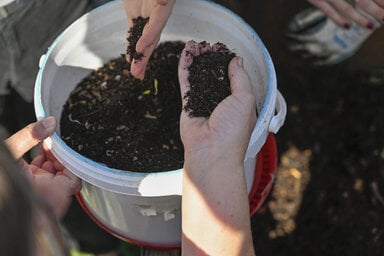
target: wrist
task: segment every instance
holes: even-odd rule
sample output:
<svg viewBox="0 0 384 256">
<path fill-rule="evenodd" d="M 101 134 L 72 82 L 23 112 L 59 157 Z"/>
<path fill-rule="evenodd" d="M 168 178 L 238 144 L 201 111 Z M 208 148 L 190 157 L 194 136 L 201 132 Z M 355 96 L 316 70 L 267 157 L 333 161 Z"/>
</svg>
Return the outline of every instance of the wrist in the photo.
<svg viewBox="0 0 384 256">
<path fill-rule="evenodd" d="M 241 149 L 221 147 L 210 147 L 206 148 L 197 150 L 191 150 L 185 149 L 184 156 L 184 164 L 188 167 L 198 168 L 203 169 L 216 169 L 220 167 L 243 168 L 244 162 L 244 158 L 245 154 Z"/>
<path fill-rule="evenodd" d="M 187 176 L 192 180 L 197 183 L 202 185 L 205 184 L 223 183 L 218 181 L 217 176 L 221 181 L 230 180 L 234 180 L 228 177 L 235 177 L 241 180 L 245 179 L 244 168 L 244 159 L 239 160 L 235 154 L 229 155 L 217 155 L 210 153 L 211 154 L 200 152 L 197 155 L 195 151 L 194 153 L 190 154 L 186 153 L 184 163 L 184 171 Z"/>
</svg>

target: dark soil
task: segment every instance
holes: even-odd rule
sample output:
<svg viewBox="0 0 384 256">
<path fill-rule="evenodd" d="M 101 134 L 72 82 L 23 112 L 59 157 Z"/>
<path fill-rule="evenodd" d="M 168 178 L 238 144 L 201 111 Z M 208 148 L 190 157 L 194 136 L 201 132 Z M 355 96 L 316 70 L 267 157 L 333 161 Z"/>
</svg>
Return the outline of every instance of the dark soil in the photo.
<svg viewBox="0 0 384 256">
<path fill-rule="evenodd" d="M 139 60 L 144 56 L 143 53 L 138 53 L 136 50 L 136 46 L 137 42 L 141 36 L 145 25 L 149 22 L 149 18 L 144 18 L 139 16 L 138 18 L 132 19 L 133 25 L 128 32 L 129 36 L 127 38 L 128 45 L 127 47 L 126 54 L 129 55 L 130 59 L 133 60 Z"/>
<path fill-rule="evenodd" d="M 112 60 L 82 80 L 72 92 L 63 109 L 61 120 L 61 136 L 66 143 L 77 152 L 93 160 L 114 168 L 140 172 L 155 172 L 172 170 L 181 168 L 183 164 L 183 148 L 179 133 L 179 119 L 181 111 L 181 99 L 177 71 L 179 56 L 185 44 L 181 42 L 164 42 L 155 50 L 147 67 L 146 76 L 143 80 L 136 79 L 129 73 L 130 67 L 123 56 Z"/>
<path fill-rule="evenodd" d="M 190 84 L 190 88 L 184 97 L 185 97 L 187 101 L 183 109 L 192 117 L 209 117 L 215 107 L 225 98 L 231 94 L 230 82 L 228 75 L 228 65 L 230 61 L 235 56 L 223 43 L 217 43 L 212 46 L 212 51 L 208 51 L 200 55 L 193 58 L 193 61 L 189 69 L 190 74 L 188 80 Z M 206 42 L 200 42 L 203 45 L 208 43 Z"/>
</svg>

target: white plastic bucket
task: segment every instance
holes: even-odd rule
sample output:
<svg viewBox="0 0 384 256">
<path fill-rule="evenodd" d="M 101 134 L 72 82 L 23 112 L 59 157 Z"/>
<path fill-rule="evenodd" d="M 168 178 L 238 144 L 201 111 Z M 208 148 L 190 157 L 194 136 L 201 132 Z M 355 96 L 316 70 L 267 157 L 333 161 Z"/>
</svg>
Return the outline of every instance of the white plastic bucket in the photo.
<svg viewBox="0 0 384 256">
<path fill-rule="evenodd" d="M 124 239 L 155 247 L 170 247 L 179 246 L 181 239 L 181 199 L 182 169 L 158 173 L 142 173 L 112 169 L 91 160 L 79 154 L 66 145 L 60 137 L 60 126 L 55 133 L 45 141 L 59 161 L 72 172 L 83 180 L 83 187 L 79 197 L 90 216 L 110 232 Z M 262 42 L 252 28 L 236 15 L 223 7 L 212 2 L 201 0 L 177 0 L 160 41 L 189 40 L 214 42 L 222 42 L 244 59 L 244 64 L 251 78 L 257 100 L 258 120 L 250 141 L 244 162 L 247 188 L 250 193 L 254 183 L 256 160 L 257 155 L 264 144 L 269 133 L 276 133 L 284 122 L 286 114 L 286 103 L 277 89 L 276 77 L 272 61 Z M 127 20 L 122 1 L 116 0 L 100 7 L 85 15 L 72 24 L 54 41 L 40 61 L 40 67 L 35 86 L 35 111 L 38 119 L 52 115 L 59 120 L 64 103 L 78 82 L 96 68 L 125 52 L 126 24 Z"/>
</svg>

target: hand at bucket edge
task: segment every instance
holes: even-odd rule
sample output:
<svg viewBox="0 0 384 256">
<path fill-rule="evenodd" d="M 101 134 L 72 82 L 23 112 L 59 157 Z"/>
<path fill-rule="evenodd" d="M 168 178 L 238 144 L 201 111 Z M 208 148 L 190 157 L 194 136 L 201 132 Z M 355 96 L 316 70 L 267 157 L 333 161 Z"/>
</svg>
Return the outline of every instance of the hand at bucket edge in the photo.
<svg viewBox="0 0 384 256">
<path fill-rule="evenodd" d="M 256 102 L 249 76 L 243 66 L 243 61 L 241 57 L 236 57 L 231 60 L 228 68 L 231 90 L 231 95 L 224 99 L 214 110 L 209 118 L 190 118 L 183 108 L 181 115 L 180 124 L 181 137 L 187 154 L 198 154 L 203 151 L 202 156 L 209 154 L 216 153 L 218 157 L 224 157 L 228 159 L 236 161 L 237 164 L 242 164 L 251 134 L 254 128 L 256 120 Z M 189 83 L 188 79 L 189 73 L 188 69 L 192 62 L 194 57 L 206 51 L 212 50 L 209 46 L 190 41 L 186 45 L 181 55 L 178 70 L 183 106 L 187 103 L 184 97 L 189 87 Z M 212 158 L 207 158 L 207 160 L 212 160 Z"/>
<path fill-rule="evenodd" d="M 249 216 L 250 212 L 244 172 L 244 157 L 256 119 L 255 97 L 252 91 L 251 83 L 247 73 L 243 67 L 242 57 L 234 57 L 229 64 L 229 76 L 232 93 L 216 107 L 209 118 L 191 118 L 183 109 L 180 120 L 180 130 L 185 152 L 182 192 L 182 251 L 187 255 L 254 255 Z M 188 68 L 191 64 L 194 56 L 211 49 L 194 42 L 188 42 L 181 55 L 178 71 L 184 107 L 185 101 L 184 96 L 189 86 L 188 78 L 189 74 Z"/>
<path fill-rule="evenodd" d="M 176 0 L 124 0 L 125 9 L 128 19 L 128 29 L 134 25 L 132 19 L 140 16 L 145 18 L 149 16 L 149 20 L 144 29 L 142 35 L 137 42 L 136 47 L 136 51 L 143 54 L 143 57 L 138 60 L 133 60 L 131 67 L 131 73 L 134 77 L 142 79 L 144 78 L 146 66 L 151 56 L 159 41 L 163 29 L 171 13 Z M 132 61 L 126 54 L 128 63 Z"/>
<path fill-rule="evenodd" d="M 70 203 L 71 196 L 80 191 L 81 187 L 81 180 L 75 176 L 61 165 L 45 145 L 40 146 L 39 152 L 29 164 L 23 159 L 23 155 L 42 141 L 51 135 L 55 129 L 57 120 L 53 117 L 48 117 L 39 121 L 30 124 L 13 135 L 4 141 L 10 151 L 30 180 L 32 184 L 39 194 L 49 205 L 57 217 L 62 217 L 66 211 Z"/>
<path fill-rule="evenodd" d="M 384 22 L 384 0 L 307 0 L 314 6 L 321 10 L 331 19 L 337 24 L 341 27 L 348 29 L 351 27 L 351 23 L 353 22 L 364 28 L 373 29 L 377 28 L 380 24 Z"/>
</svg>

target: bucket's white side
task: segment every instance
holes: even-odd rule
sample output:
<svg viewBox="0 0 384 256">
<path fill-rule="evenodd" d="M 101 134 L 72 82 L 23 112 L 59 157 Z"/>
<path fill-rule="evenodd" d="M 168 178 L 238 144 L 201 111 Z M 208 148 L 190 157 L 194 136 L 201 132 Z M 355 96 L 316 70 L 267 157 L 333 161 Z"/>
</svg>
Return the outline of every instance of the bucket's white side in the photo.
<svg viewBox="0 0 384 256">
<path fill-rule="evenodd" d="M 117 235 L 123 239 L 132 241 L 139 244 L 144 243 L 157 247 L 172 246 L 179 246 L 181 243 L 181 196 L 176 195 L 159 197 L 130 196 L 128 201 L 126 195 L 115 193 L 93 186 L 88 183 L 84 183 L 81 195 L 81 203 L 84 208 L 88 210 L 90 215 L 109 232 Z"/>
</svg>

